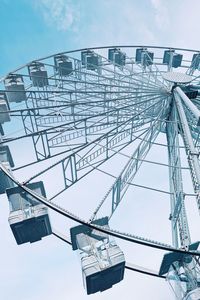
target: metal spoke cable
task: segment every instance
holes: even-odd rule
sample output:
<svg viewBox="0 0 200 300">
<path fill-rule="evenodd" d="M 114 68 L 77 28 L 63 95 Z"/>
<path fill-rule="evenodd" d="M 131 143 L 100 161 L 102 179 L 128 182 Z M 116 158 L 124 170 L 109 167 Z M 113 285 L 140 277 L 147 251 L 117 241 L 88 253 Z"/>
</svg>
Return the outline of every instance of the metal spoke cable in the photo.
<svg viewBox="0 0 200 300">
<path fill-rule="evenodd" d="M 48 167 L 39 172 L 32 176 L 24 182 L 28 182 L 31 181 L 35 178 L 43 174 L 52 168 L 58 165 L 65 159 L 67 158 L 65 157 L 61 159 L 54 163 Z M 102 135 L 100 138 L 95 139 L 95 141 L 88 142 L 87 144 L 83 146 L 78 148 L 78 150 L 74 151 L 73 151 L 73 155 L 78 155 L 78 153 L 82 150 L 83 150 L 87 147 L 91 145 L 92 146 L 97 140 L 101 140 L 102 139 Z M 65 152 L 72 151 L 72 150 L 68 150 L 66 151 L 65 150 L 62 154 L 66 153 Z M 87 150 L 90 151 L 91 151 L 91 149 Z M 105 137 L 107 134 L 106 132 Z M 80 158 L 82 158 L 81 155 Z"/>
<path fill-rule="evenodd" d="M 86 104 L 83 110 L 81 111 L 87 111 L 89 116 L 89 109 L 93 109 L 93 108 L 97 109 L 98 107 L 103 109 L 103 111 L 109 113 L 109 109 L 116 109 L 121 105 L 119 102 L 118 107 L 115 103 L 116 107 L 112 106 L 109 106 L 111 107 L 105 105 L 106 102 L 100 101 L 98 101 L 93 104 L 92 102 Z M 137 106 L 141 106 L 142 103 L 147 103 L 153 100 L 153 101 L 162 97 L 159 96 L 155 96 L 151 98 L 148 98 L 148 100 L 144 100 L 140 102 L 131 103 L 130 101 L 130 108 Z M 39 115 L 42 119 L 42 117 L 51 116 L 52 112 L 49 113 L 44 115 L 41 115 L 37 114 L 38 117 Z M 69 108 L 81 105 L 83 105 L 82 103 L 80 104 L 75 103 L 77 104 L 75 105 L 71 104 L 70 106 L 69 104 Z M 125 101 L 126 100 L 131 100 L 135 98 L 131 97 L 126 97 Z M 115 101 L 122 100 L 124 101 L 124 97 L 122 98 L 115 99 Z M 97 116 L 101 112 L 94 112 L 94 115 Z M 62 113 L 63 109 L 66 109 L 66 107 L 58 111 Z M 112 101 L 107 101 L 108 104 L 114 102 Z M 97 104 L 103 104 L 98 106 Z M 75 114 L 71 115 L 72 116 Z M 129 101 L 128 102 L 129 104 Z"/>
<path fill-rule="evenodd" d="M 147 163 L 154 164 L 160 166 L 169 167 L 167 168 L 172 167 L 171 165 L 164 163 L 163 163 L 156 161 L 152 161 L 144 159 L 140 159 L 135 157 L 136 158 L 132 158 L 132 160 L 136 160 L 141 161 Z M 123 156 L 130 159 L 131 157 L 131 156 L 120 151 L 119 152 L 113 149 L 109 148 L 110 151 L 114 152 L 119 155 Z M 189 170 L 189 167 L 183 167 L 173 166 L 173 168 L 185 170 Z M 103 146 L 100 143 L 96 142 L 93 143 L 100 146 Z M 164 122 L 165 122 L 165 120 L 161 120 Z M 88 141 L 91 141 L 89 138 Z M 159 119 L 158 121 L 160 121 Z M 137 137 L 136 138 L 137 140 Z"/>
<path fill-rule="evenodd" d="M 34 162 L 19 166 L 20 167 L 16 167 L 11 170 L 15 171 L 26 167 L 28 167 L 35 164 L 41 162 L 39 161 L 34 161 Z M 43 160 L 47 160 L 51 158 L 59 156 L 63 154 L 65 154 L 72 150 L 72 148 L 70 148 L 71 150 L 65 150 L 61 152 L 54 154 L 51 155 L 51 157 L 48 157 Z M 79 144 L 81 145 L 76 145 L 73 147 L 73 151 L 78 150 L 76 149 L 82 150 L 86 147 L 83 147 L 83 144 Z M 128 130 L 124 130 L 122 131 L 121 132 L 121 133 L 125 132 Z M 139 127 L 137 126 L 135 127 L 133 127 L 133 129 Z M 88 146 L 89 145 L 84 143 L 84 145 Z M 137 132 L 141 130 L 136 130 L 138 131 L 134 131 Z M 67 143 L 64 144 L 67 146 Z M 89 143 L 89 138 L 88 141 Z M 83 148 L 81 148 L 82 146 Z M 75 154 L 77 154 L 76 152 Z"/>
<path fill-rule="evenodd" d="M 106 134 L 113 132 L 115 129 L 115 128 L 111 130 Z M 93 141 L 94 142 L 101 138 L 103 137 L 101 137 Z M 129 120 L 125 122 L 123 123 L 125 124 L 129 122 Z M 56 166 L 60 161 L 55 164 Z M 20 168 L 15 168 L 15 170 L 19 169 Z M 87 146 L 90 144 L 92 143 L 88 143 Z M 66 151 L 62 152 L 62 155 L 64 152 Z M 45 169 L 47 170 L 50 168 Z M 81 147 L 82 146 L 78 147 L 81 148 Z M 137 115 L 139 115 L 138 113 Z M 25 167 L 24 165 L 23 167 Z M 80 148 L 80 150 L 81 150 L 81 149 Z M 29 163 L 29 165 L 30 165 L 30 164 Z M 51 167 L 52 167 L 52 166 L 51 165 Z M 39 176 L 39 175 L 38 174 L 38 176 Z"/>
<path fill-rule="evenodd" d="M 157 74 L 158 72 L 163 80 L 163 76 L 162 74 L 156 65 L 153 63 L 152 65 L 156 68 L 155 75 L 154 73 L 150 67 L 149 65 L 148 68 L 148 72 L 146 73 L 148 76 L 148 78 L 150 74 L 154 79 L 156 83 L 159 83 L 159 86 L 166 88 L 167 86 L 163 83 L 165 82 L 163 82 L 158 79 L 158 75 Z M 142 69 L 142 74 L 144 74 L 144 70 Z M 138 66 L 141 68 L 142 68 L 140 65 Z M 151 59 L 150 56 L 149 58 Z M 137 75 L 138 77 L 138 72 Z"/>
<path fill-rule="evenodd" d="M 125 66 L 122 68 L 126 70 L 130 73 L 124 76 L 124 77 L 127 76 L 125 77 L 129 77 L 133 75 L 139 77 L 139 74 L 137 73 L 133 73 L 133 70 L 129 68 L 126 66 Z M 112 61 L 108 61 L 107 58 L 103 57 L 104 56 L 100 56 L 102 57 L 107 61 L 110 63 Z M 135 63 L 132 59 L 132 67 Z M 158 81 L 161 86 L 162 86 L 162 82 Z M 130 59 L 130 57 L 126 56 L 126 58 Z M 153 75 L 152 77 L 155 79 L 155 78 Z M 144 80 L 143 78 L 142 76 L 142 80 Z M 156 77 L 156 81 L 157 83 L 157 79 Z M 116 64 L 114 64 L 114 65 L 118 65 Z M 142 67 L 140 66 L 139 66 L 140 68 Z M 154 81 L 149 81 L 152 82 Z M 113 65 L 113 61 L 112 63 Z M 121 78 L 123 79 L 123 77 Z"/>
<path fill-rule="evenodd" d="M 102 139 L 106 136 L 109 136 L 107 135 L 111 134 L 116 131 L 117 128 L 118 130 L 118 126 L 110 130 L 106 133 L 101 136 L 93 141 L 89 143 L 86 143 L 83 147 L 83 148 L 80 148 L 80 150 L 78 150 L 75 152 L 73 153 L 75 154 L 79 151 L 83 149 L 84 148 L 87 146 L 92 145 L 92 143 Z M 132 117 L 128 120 L 125 121 L 120 124 L 120 125 L 122 128 L 123 129 L 122 125 L 123 126 L 127 126 L 127 124 L 129 124 L 136 116 L 141 114 L 141 112 L 137 114 Z M 39 176 L 44 173 L 48 170 L 50 169 L 48 168 L 50 167 L 46 168 L 42 171 L 33 176 L 26 181 L 27 182 Z M 148 110 L 155 106 L 155 105 L 159 103 L 160 102 L 156 103 L 143 110 L 143 112 Z M 54 166 L 58 165 L 63 159 L 60 160 L 52 165 L 51 167 Z M 73 125 L 73 122 L 72 123 Z"/>
<path fill-rule="evenodd" d="M 7 143 L 13 141 L 21 139 L 27 137 L 35 136 L 39 134 L 48 132 L 49 131 L 61 128 L 64 126 L 70 126 L 70 125 L 75 123 L 76 122 L 74 121 L 70 122 L 68 122 L 61 125 L 54 126 L 46 129 L 40 130 L 39 130 L 36 132 L 20 136 L 13 138 L 11 138 L 7 140 L 5 140 Z M 161 103 L 158 101 L 142 111 L 138 114 L 134 115 L 131 119 L 145 112 L 145 111 L 150 109 L 155 106 L 155 105 Z M 114 112 L 117 110 L 127 109 L 127 108 L 132 106 L 132 104 L 118 108 L 110 110 L 109 113 Z M 95 116 L 90 116 L 85 118 L 84 117 L 81 121 L 86 121 L 91 119 Z M 97 116 L 102 116 L 107 114 L 107 112 L 102 112 Z M 77 122 L 81 122 L 79 121 L 81 120 L 75 121 Z M 1 145 L 4 142 L 0 142 Z"/>
<path fill-rule="evenodd" d="M 117 123 L 119 126 L 121 122 L 122 123 L 124 120 L 119 121 L 119 119 L 118 121 L 119 117 L 122 117 L 118 114 L 120 113 L 117 114 L 117 116 L 108 113 L 110 112 L 108 111 L 107 113 L 110 115 L 106 115 L 106 116 L 102 118 L 102 120 L 107 119 L 108 116 L 111 117 L 117 117 Z M 79 130 L 73 126 L 71 126 L 69 127 L 73 129 L 74 131 L 74 128 L 77 132 Z M 96 123 L 98 123 L 102 121 L 100 120 L 97 121 L 90 126 L 92 126 Z M 114 112 L 116 110 L 117 112 L 119 112 L 118 108 L 114 108 Z M 125 115 L 121 115 L 124 117 L 126 116 L 127 119 L 128 114 L 127 116 L 127 111 Z M 83 128 L 80 128 L 80 130 L 83 130 Z M 113 107 L 110 108 L 113 110 Z M 129 116 L 132 117 L 132 114 Z M 133 105 L 129 106 L 132 107 L 132 106 Z M 81 121 L 81 119 L 78 120 Z M 97 116 L 99 115 L 94 115 Z"/>
<path fill-rule="evenodd" d="M 146 100 L 140 102 L 140 103 L 132 103 L 130 106 L 129 110 L 132 111 L 132 109 L 130 108 L 137 106 L 137 105 L 141 105 L 141 103 L 146 103 L 152 101 L 152 100 L 154 101 L 159 98 L 160 100 L 161 98 L 159 97 L 152 97 L 151 99 L 150 97 L 148 101 L 144 101 Z M 116 107 L 110 106 L 112 107 L 108 107 L 108 109 L 113 109 L 111 110 L 116 109 L 117 111 L 118 107 Z M 109 110 L 105 111 L 106 107 L 107 108 L 105 105 L 102 107 L 104 111 L 105 112 L 109 113 Z M 98 115 L 100 112 L 97 113 L 93 112 L 93 116 L 98 116 Z M 85 110 L 88 110 L 86 107 Z M 90 107 L 93 108 L 93 106 Z M 120 116 L 118 113 L 119 117 L 120 117 Z M 110 116 L 112 116 L 111 114 Z M 127 113 L 126 114 L 127 116 Z"/>
<path fill-rule="evenodd" d="M 130 83 L 128 82 L 123 80 L 124 78 L 127 79 L 127 78 L 131 80 L 132 83 L 138 82 L 141 83 L 142 81 L 143 85 L 145 82 L 147 85 L 148 86 L 153 86 L 157 87 L 157 84 L 153 81 L 149 80 L 149 75 L 147 79 L 143 76 L 142 75 L 140 79 L 137 79 L 141 76 L 137 73 L 133 73 L 128 70 L 130 74 L 118 73 L 115 68 L 115 70 L 112 70 L 108 68 L 103 67 L 102 70 L 114 75 L 114 77 L 104 76 L 106 75 L 100 74 L 102 75 L 91 73 L 84 71 L 85 68 L 82 66 L 78 71 L 80 75 L 84 75 L 90 77 L 88 76 L 94 77 L 101 78 L 105 80 L 107 79 L 110 80 L 114 80 L 114 81 L 118 80 L 122 83 Z M 47 63 L 44 64 L 44 65 L 49 67 L 53 67 L 54 69 L 54 65 Z M 136 78 L 132 76 L 137 76 L 137 78 Z M 160 86 L 163 86 L 162 82 Z M 51 77 L 50 79 L 55 79 Z M 110 65 L 114 66 L 113 64 Z M 82 62 L 80 61 L 79 61 L 80 63 Z M 126 67 L 123 68 L 126 69 Z M 76 71 L 76 70 L 77 69 L 73 70 Z M 118 76 L 117 78 L 115 77 Z M 146 82 L 145 81 L 146 79 Z"/>
<path fill-rule="evenodd" d="M 153 96 L 164 95 L 164 91 L 162 94 L 160 91 L 156 91 L 149 93 L 141 91 L 142 92 L 138 91 L 133 90 L 135 91 L 125 92 L 113 92 L 105 91 L 107 92 L 102 91 L 96 92 L 95 93 L 91 91 L 82 92 L 71 91 L 69 94 L 75 93 L 80 94 L 89 94 L 87 95 L 93 94 L 102 94 L 106 95 L 119 94 L 123 94 L 123 96 L 110 99 L 106 99 L 104 98 L 101 100 L 96 100 L 96 95 L 95 96 L 95 100 L 92 100 L 90 97 L 88 101 L 81 101 L 77 100 L 72 102 L 72 100 L 61 100 L 61 101 L 53 99 L 52 102 L 56 101 L 56 105 L 36 107 L 16 109 L 9 110 L 7 111 L 11 113 L 13 112 L 37 110 L 38 109 L 44 110 L 45 109 L 62 108 L 66 107 L 91 104 L 102 103 L 110 103 L 122 100 L 123 101 L 127 99 L 137 99 L 144 98 L 148 96 Z M 44 98 L 38 98 L 38 100 L 47 100 Z M 62 94 L 59 90 L 58 95 L 59 96 L 63 95 Z M 14 91 L 13 92 L 17 93 L 19 92 L 20 93 L 24 91 Z M 5 92 L 5 90 L 1 90 L 0 92 Z M 18 104 L 17 106 L 19 107 L 22 105 Z M 80 99 L 80 100 L 85 99 L 85 97 Z M 4 113 L 6 113 L 1 111 L 0 114 Z M 63 93 L 64 96 L 67 93 Z M 133 96 L 129 96 L 130 93 Z M 60 101 L 63 104 L 59 104 Z M 136 101 L 135 104 L 139 104 Z M 123 98 L 126 96 L 126 99 Z M 48 97 L 48 101 L 50 100 Z M 144 100 L 142 101 L 146 101 L 148 100 Z M 167 92 L 166 95 L 168 95 Z"/>
<path fill-rule="evenodd" d="M 66 90 L 66 92 L 62 90 L 60 90 L 56 93 L 53 93 L 49 91 L 47 92 L 51 94 L 49 95 L 48 96 L 48 101 L 46 98 L 42 98 L 41 100 L 45 100 L 49 102 L 55 102 L 55 97 L 59 95 L 59 97 L 68 95 L 71 97 L 67 100 L 68 99 L 63 99 L 61 100 L 62 104 L 64 102 L 71 103 L 71 98 L 73 94 L 76 96 L 76 98 L 73 101 L 73 103 L 80 102 L 80 100 L 84 99 L 85 101 L 85 97 L 77 97 L 78 96 L 79 94 L 83 96 L 83 95 L 87 94 L 88 95 L 95 96 L 95 101 L 97 95 L 101 95 L 102 100 L 105 100 L 105 95 L 111 95 L 115 94 L 120 95 L 121 93 L 117 94 L 118 93 L 112 92 L 110 94 L 110 91 L 104 88 L 103 90 L 99 90 L 98 94 L 93 92 L 91 87 L 89 87 L 90 90 L 88 94 L 88 88 L 87 90 L 85 89 L 83 93 L 82 88 L 79 90 L 75 86 L 73 90 Z M 129 95 L 129 94 L 136 95 L 137 98 L 141 93 L 142 95 L 143 96 L 156 95 L 161 93 L 164 94 L 169 94 L 165 91 L 157 90 L 154 89 L 153 91 L 146 91 L 143 89 L 134 88 L 130 90 L 130 87 L 128 94 L 127 91 L 122 91 L 122 93 L 122 94 Z M 59 100 L 57 99 L 58 102 L 59 104 Z M 114 97 L 113 100 L 115 99 Z M 52 93 L 52 97 L 51 95 Z"/>
<path fill-rule="evenodd" d="M 54 101 L 54 99 L 53 100 L 50 98 L 54 98 L 58 93 L 59 94 L 60 98 L 62 94 L 67 96 L 69 94 L 70 98 L 73 94 L 75 95 L 79 94 L 79 90 L 81 94 L 82 92 L 82 86 L 78 91 L 77 85 L 75 85 L 73 89 L 69 90 L 66 89 L 58 90 L 57 93 L 53 93 L 50 91 L 45 91 L 45 95 L 44 96 L 46 97 L 46 92 L 47 93 L 53 94 L 52 95 L 48 95 L 48 101 Z M 142 91 L 144 94 L 159 93 L 161 92 L 160 90 L 156 90 L 150 91 L 147 93 L 147 92 L 143 87 Z M 131 89 L 131 92 L 129 87 L 128 90 L 131 93 L 132 90 L 132 94 L 138 94 L 141 90 L 142 89 L 135 88 Z M 99 94 L 105 95 L 106 93 L 109 94 L 109 92 L 111 91 L 104 87 L 104 89 L 99 90 Z M 86 91 L 86 87 L 84 87 L 84 93 L 90 94 L 91 93 L 87 93 L 88 89 Z M 36 94 L 39 93 L 41 94 L 41 91 L 35 91 L 34 95 L 38 95 Z M 89 88 L 91 91 L 91 92 L 93 95 L 92 90 L 90 86 Z M 80 100 L 81 98 L 79 99 L 78 100 L 76 96 L 76 101 Z M 126 91 L 122 91 L 122 93 L 126 93 Z M 162 91 L 163 94 L 165 92 L 163 91 Z M 47 99 L 43 99 L 47 101 Z M 63 98 L 62 103 L 64 100 Z M 66 90 L 66 94 L 65 92 Z M 111 94 L 112 96 L 112 93 Z"/>
<path fill-rule="evenodd" d="M 131 182 L 128 181 L 127 184 L 131 186 L 142 188 L 150 190 L 157 192 L 166 194 L 170 195 L 171 193 L 168 191 L 163 190 L 146 186 L 137 184 L 135 182 L 135 184 Z M 106 171 L 99 168 L 99 166 L 95 166 L 88 162 L 87 161 L 87 165 L 91 167 L 94 170 L 96 170 L 115 179 L 119 178 L 118 177 L 114 175 L 109 172 Z M 121 154 L 123 153 L 114 150 L 112 149 L 108 149 L 111 150 L 113 152 L 115 152 L 117 154 Z M 185 195 L 191 196 L 195 196 L 195 194 L 191 194 L 185 193 Z M 154 162 L 144 160 L 140 160 L 141 161 L 146 162 L 152 163 Z M 122 154 L 125 156 L 129 158 L 131 158 L 132 157 L 125 154 Z M 100 143 L 94 143 L 97 145 L 102 146 Z M 77 152 L 77 156 L 81 157 L 80 158 L 80 159 L 82 158 Z M 54 199 L 56 197 L 52 197 L 50 200 Z M 166 164 L 160 164 L 162 165 L 169 166 Z M 70 146 L 66 145 L 68 146 L 71 151 L 73 149 L 70 149 Z M 143 134 L 147 131 L 145 131 L 141 133 Z M 135 158 L 137 160 L 138 160 L 140 159 Z M 161 165 L 158 163 L 157 163 L 157 164 Z M 184 168 L 187 169 L 189 168 Z M 132 159 L 134 159 L 133 157 Z M 89 139 L 88 140 L 89 142 Z M 134 140 L 133 141 L 134 143 Z"/>
<path fill-rule="evenodd" d="M 168 145 L 166 144 L 155 142 L 150 142 L 151 144 L 159 146 L 168 147 Z M 139 137 L 134 136 L 134 133 L 133 136 L 136 137 L 136 139 L 142 140 L 147 141 Z M 178 146 L 178 148 L 182 149 L 186 149 L 185 148 L 184 146 Z"/>
<path fill-rule="evenodd" d="M 121 178 L 122 175 L 129 165 L 132 160 L 133 160 L 132 158 L 135 154 L 137 150 L 138 149 L 136 149 L 133 154 L 125 165 L 120 173 L 117 177 L 115 181 L 111 186 L 103 198 L 100 202 L 92 215 L 90 219 L 90 222 L 92 222 L 95 218 L 98 212 L 101 208 L 102 206 L 105 202 L 112 191 L 118 179 Z M 145 137 L 147 137 L 149 133 L 156 123 L 156 120 L 152 123 L 151 124 L 147 131 L 146 129 Z M 138 147 L 140 147 L 141 143 L 140 143 Z M 162 111 L 159 113 L 162 114 Z M 163 109 L 164 111 L 164 108 Z M 145 141 L 145 138 L 144 139 Z"/>
<path fill-rule="evenodd" d="M 148 87 L 158 88 L 154 81 L 152 82 L 147 78 L 145 78 L 141 76 L 141 79 L 130 77 L 131 76 L 133 76 L 133 74 L 130 74 L 129 76 L 129 81 L 127 81 L 123 80 L 124 75 L 120 74 L 118 75 L 122 75 L 117 78 L 112 77 L 108 77 L 104 75 L 98 75 L 93 73 L 89 73 L 82 71 L 78 70 L 79 74 L 82 75 L 86 75 L 84 76 L 95 78 L 95 81 L 89 81 L 92 83 L 97 84 L 98 80 L 98 78 L 100 78 L 105 81 L 106 81 L 107 79 L 112 86 L 112 82 L 120 81 L 120 88 L 122 85 L 123 84 L 121 83 L 130 85 L 130 80 L 131 78 L 131 83 L 134 84 L 140 85 Z M 68 82 L 69 80 L 70 79 L 57 78 L 53 75 L 54 76 L 47 76 L 48 80 L 63 82 Z M 81 83 L 88 82 L 81 79 L 80 80 L 74 77 L 71 78 L 74 79 L 70 81 L 74 82 L 78 83 L 77 84 L 81 82 Z M 19 75 L 25 78 L 30 78 L 30 76 L 25 74 L 18 73 L 18 75 Z M 48 64 L 44 64 L 49 67 L 54 67 L 54 65 Z M 112 74 L 117 74 L 110 70 L 108 71 Z M 40 76 L 36 76 L 36 75 L 33 77 L 38 78 L 43 78 Z M 136 73 L 135 76 L 138 76 Z M 146 79 L 146 83 L 144 80 Z M 104 85 L 106 84 L 104 83 L 103 83 Z M 96 80 L 97 78 L 97 82 Z"/>
</svg>

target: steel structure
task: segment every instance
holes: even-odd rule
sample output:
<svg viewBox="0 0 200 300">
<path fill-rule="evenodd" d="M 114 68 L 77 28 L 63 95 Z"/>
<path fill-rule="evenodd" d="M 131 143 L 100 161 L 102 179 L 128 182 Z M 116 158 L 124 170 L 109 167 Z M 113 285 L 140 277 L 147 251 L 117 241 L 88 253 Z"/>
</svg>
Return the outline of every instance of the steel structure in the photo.
<svg viewBox="0 0 200 300">
<path fill-rule="evenodd" d="M 200 164 L 199 159 L 200 109 L 199 104 L 200 74 L 200 54 L 198 50 L 145 46 L 113 46 L 69 51 L 35 60 L 11 72 L 1 79 L 0 104 L 0 194 L 6 193 L 10 204 L 9 222 L 17 243 L 34 242 L 52 233 L 57 237 L 72 245 L 73 250 L 80 250 L 82 269 L 88 294 L 105 290 L 123 279 L 124 268 L 167 279 L 172 287 L 177 299 L 188 300 L 200 299 L 200 271 L 198 246 L 199 242 L 194 243 L 189 226 L 185 201 L 187 196 L 196 197 L 198 212 L 200 208 Z M 168 195 L 170 203 L 170 215 L 172 243 L 168 244 L 130 233 L 126 233 L 109 228 L 111 219 L 120 203 L 126 201 L 127 190 L 131 186 Z M 96 171 L 113 178 L 113 182 L 103 198 L 98 200 L 87 222 L 81 212 L 77 215 L 58 205 L 56 201 L 83 178 L 87 178 Z M 110 237 L 115 237 L 145 246 L 167 251 L 157 272 L 125 263 L 124 254 Z M 143 164 L 152 165 L 158 165 L 169 170 L 169 189 L 165 190 L 142 183 L 135 183 L 135 179 L 142 170 Z M 71 240 L 53 230 L 48 217 L 47 207 L 80 224 L 71 229 Z M 168 163 L 147 159 L 154 144 L 160 146 L 168 155 Z M 117 175 L 108 165 L 116 157 L 127 158 Z M 47 198 L 44 188 L 48 183 L 52 174 L 58 178 Z M 188 193 L 187 187 L 184 183 L 184 170 L 188 170 L 187 177 L 193 187 L 192 193 Z M 185 150 L 187 166 L 182 165 L 183 155 L 181 150 Z M 25 150 L 21 158 L 17 152 L 23 144 Z M 107 214 L 99 217 L 104 207 Z"/>
</svg>

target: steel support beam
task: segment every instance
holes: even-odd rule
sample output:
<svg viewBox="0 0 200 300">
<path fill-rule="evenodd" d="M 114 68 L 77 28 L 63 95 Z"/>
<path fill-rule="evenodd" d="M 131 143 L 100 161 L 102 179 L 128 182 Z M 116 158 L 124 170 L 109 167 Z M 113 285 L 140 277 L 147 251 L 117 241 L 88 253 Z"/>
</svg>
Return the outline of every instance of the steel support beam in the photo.
<svg viewBox="0 0 200 300">
<path fill-rule="evenodd" d="M 174 91 L 174 97 L 176 105 L 178 112 L 182 135 L 186 151 L 188 162 L 190 169 L 192 181 L 195 193 L 197 194 L 197 199 L 198 209 L 200 213 L 200 169 L 199 158 L 198 160 L 199 153 L 194 144 L 191 133 L 190 129 L 182 103 L 181 98 L 177 91 Z"/>
<path fill-rule="evenodd" d="M 173 246 L 187 248 L 191 243 L 189 230 L 184 201 L 184 196 L 182 180 L 181 166 L 180 155 L 179 142 L 178 131 L 179 133 L 178 124 L 177 111 L 175 106 L 173 102 L 169 117 L 170 122 L 166 122 L 166 131 L 168 147 L 169 173 L 169 178 L 171 197 L 170 195 L 171 211 L 170 216 L 172 232 L 172 240 Z M 179 232 L 179 239 L 178 236 L 178 230 Z"/>
</svg>

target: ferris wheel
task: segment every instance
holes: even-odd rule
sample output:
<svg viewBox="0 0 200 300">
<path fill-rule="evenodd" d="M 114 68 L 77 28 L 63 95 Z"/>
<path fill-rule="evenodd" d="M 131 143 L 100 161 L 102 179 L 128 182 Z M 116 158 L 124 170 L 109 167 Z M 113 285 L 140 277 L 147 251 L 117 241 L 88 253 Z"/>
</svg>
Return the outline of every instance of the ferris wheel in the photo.
<svg viewBox="0 0 200 300">
<path fill-rule="evenodd" d="M 200 140 L 200 100 L 199 96 L 200 82 L 200 52 L 195 50 L 150 46 L 113 46 L 107 47 L 90 48 L 64 52 L 35 60 L 11 72 L 1 79 L 0 106 L 0 194 L 6 194 L 9 202 L 9 224 L 17 245 L 36 242 L 51 234 L 68 243 L 74 251 L 79 250 L 84 283 L 88 295 L 108 289 L 123 280 L 125 269 L 167 279 L 177 299 L 191 300 L 200 299 L 200 262 L 199 241 L 193 240 L 188 221 L 186 199 L 190 197 L 196 198 L 196 211 L 200 211 L 200 164 L 199 160 Z M 132 188 L 153 193 L 165 194 L 169 200 L 169 224 L 172 238 L 170 243 L 152 239 L 147 233 L 143 236 L 132 230 L 126 233 L 118 228 L 112 229 L 112 219 L 125 203 L 127 195 Z M 165 251 L 159 270 L 154 271 L 128 263 L 124 250 L 119 244 L 119 240 Z M 88 182 L 88 189 L 94 188 L 89 182 L 97 174 L 103 174 L 108 181 L 99 182 L 101 195 L 90 202 L 84 199 L 84 205 L 77 213 L 69 208 L 67 201 L 60 203 L 60 199 L 64 199 L 73 188 L 77 194 L 83 193 L 77 188 L 80 181 Z M 66 235 L 55 230 L 49 214 L 52 210 L 75 222 Z M 163 167 L 169 174 L 165 177 L 166 189 L 151 185 L 151 179 L 149 185 L 143 181 L 143 176 L 155 177 L 158 184 L 162 172 L 153 173 L 153 166 Z M 160 160 L 153 160 L 150 153 L 157 146 L 156 155 Z M 192 191 L 188 192 L 188 187 L 191 183 Z M 121 216 L 121 223 L 127 217 Z M 155 214 L 160 214 L 154 209 Z"/>
</svg>

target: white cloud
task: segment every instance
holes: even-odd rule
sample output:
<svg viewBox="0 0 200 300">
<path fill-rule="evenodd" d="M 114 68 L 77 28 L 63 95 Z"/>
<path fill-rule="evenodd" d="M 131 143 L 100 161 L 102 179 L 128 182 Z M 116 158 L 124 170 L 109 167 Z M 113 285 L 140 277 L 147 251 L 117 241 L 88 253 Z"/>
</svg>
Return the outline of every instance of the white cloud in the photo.
<svg viewBox="0 0 200 300">
<path fill-rule="evenodd" d="M 175 45 L 177 45 L 184 48 L 196 49 L 200 49 L 200 42 L 198 36 L 199 28 L 200 30 L 199 21 L 200 1 L 198 0 L 185 0 L 181 1 L 179 0 L 179 2 L 178 13 L 174 13 L 172 26 L 171 27 L 175 28 L 176 35 L 172 35 L 174 39 L 173 41 Z"/>
<path fill-rule="evenodd" d="M 37 6 L 41 12 L 43 16 L 45 21 L 48 25 L 52 25 L 56 27 L 59 31 L 76 30 L 77 30 L 77 26 L 79 22 L 80 15 L 80 11 L 79 6 L 70 0 L 42 0 L 37 2 Z"/>
<path fill-rule="evenodd" d="M 169 25 L 169 16 L 167 7 L 165 5 L 163 0 L 151 0 L 151 3 L 154 9 L 155 13 L 155 19 L 156 25 L 157 25 L 159 29 L 167 29 Z"/>
<path fill-rule="evenodd" d="M 111 0 L 93 1 L 93 2 L 85 0 L 82 5 L 82 20 L 81 18 L 82 26 L 75 37 L 77 45 L 84 47 L 106 45 L 123 45 L 146 44 L 156 44 L 157 38 L 153 31 L 152 11 L 150 15 L 148 10 L 143 9 L 137 1 L 129 0 L 124 0 L 123 5 L 121 1 Z"/>
</svg>

